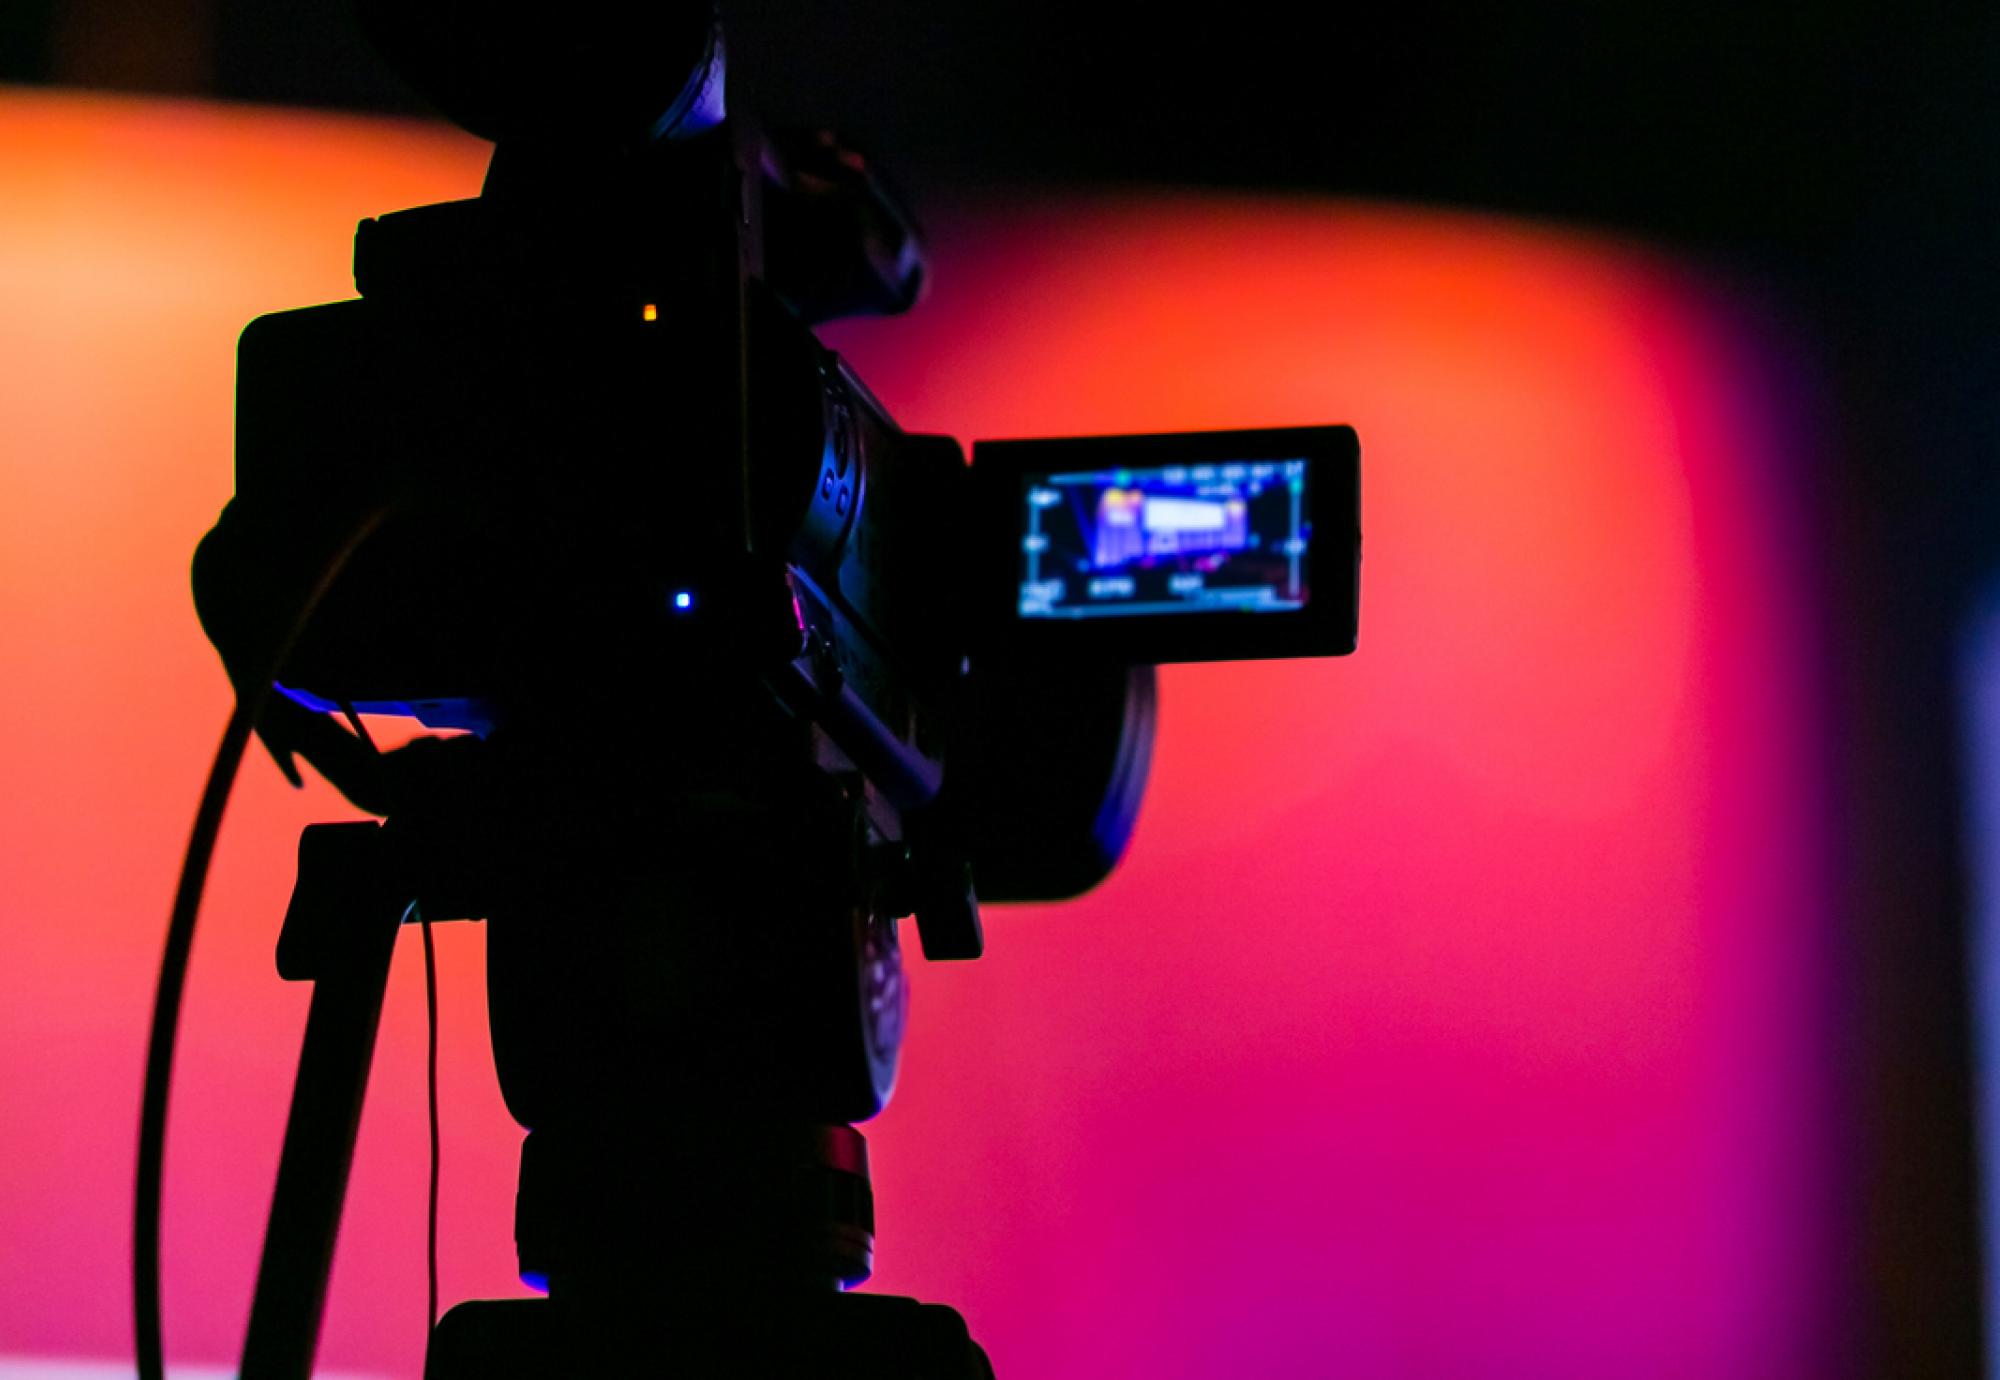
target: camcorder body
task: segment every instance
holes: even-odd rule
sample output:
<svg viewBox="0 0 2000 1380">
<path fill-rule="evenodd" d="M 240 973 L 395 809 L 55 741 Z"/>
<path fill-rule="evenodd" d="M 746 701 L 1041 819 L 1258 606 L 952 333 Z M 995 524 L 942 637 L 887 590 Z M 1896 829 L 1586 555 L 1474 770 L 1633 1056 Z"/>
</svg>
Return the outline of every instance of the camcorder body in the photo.
<svg viewBox="0 0 2000 1380">
<path fill-rule="evenodd" d="M 1123 850 L 1144 784 L 1153 723 L 1152 665 L 1170 661 L 1343 654 L 1355 645 L 1359 546 L 1357 441 L 1346 427 L 980 443 L 970 467 L 954 439 L 904 433 L 849 365 L 812 335 L 816 315 L 899 308 L 915 295 L 914 233 L 865 175 L 836 186 L 730 124 L 613 159 L 588 148 L 500 149 L 483 196 L 364 220 L 354 242 L 358 299 L 262 316 L 245 330 L 239 352 L 237 495 L 196 559 L 197 608 L 233 673 L 262 665 L 330 553 L 373 512 L 389 518 L 348 565 L 286 657 L 281 688 L 311 709 L 408 714 L 432 726 L 486 731 L 529 704 L 642 717 L 675 703 L 694 682 L 759 687 L 814 731 L 824 763 L 865 780 L 877 830 L 894 842 L 928 814 L 988 901 L 1056 900 L 1100 881 Z M 804 149 L 852 175 L 859 161 L 816 138 Z M 893 224 L 899 263 L 868 230 Z M 849 226 L 844 255 L 822 241 Z"/>
<path fill-rule="evenodd" d="M 928 958 L 979 956 L 979 903 L 1072 897 L 1104 878 L 1128 843 L 1151 760 L 1157 663 L 1347 653 L 1356 642 L 1359 552 L 1359 444 L 1344 427 L 982 442 L 908 433 L 812 328 L 842 315 L 907 310 L 927 271 L 916 226 L 865 161 L 826 135 L 767 135 L 723 108 L 720 33 L 707 7 L 591 2 L 532 23 L 459 3 L 360 3 L 376 45 L 455 120 L 498 143 L 480 196 L 366 219 L 355 234 L 356 298 L 259 317 L 239 343 L 236 494 L 195 555 L 196 609 L 280 766 L 301 755 L 385 824 L 308 830 L 295 915 L 364 900 L 393 917 L 486 918 L 492 1050 L 504 1097 L 528 1135 L 516 1214 L 522 1274 L 550 1287 L 546 1315 L 455 1310 L 434 1335 L 430 1375 L 623 1373 L 664 1346 L 737 1357 L 741 1374 L 776 1374 L 760 1347 L 848 1357 L 856 1374 L 919 1373 L 866 1359 L 950 1313 L 824 1312 L 812 1298 L 868 1277 L 874 1222 L 858 1122 L 879 1112 L 893 1087 L 906 1003 L 896 923 L 912 915 Z M 317 1320 L 346 1158 L 330 1152 L 311 1187 L 280 1188 L 246 1355 L 296 1347 L 286 1318 Z M 365 713 L 406 715 L 450 734 L 377 755 L 361 731 Z M 295 1204 L 333 1198 L 309 1249 L 318 1282 L 293 1279 Z M 942 1374 L 980 1374 L 961 1320 L 949 1314 Z M 800 1328 L 742 1325 L 781 1296 Z"/>
</svg>

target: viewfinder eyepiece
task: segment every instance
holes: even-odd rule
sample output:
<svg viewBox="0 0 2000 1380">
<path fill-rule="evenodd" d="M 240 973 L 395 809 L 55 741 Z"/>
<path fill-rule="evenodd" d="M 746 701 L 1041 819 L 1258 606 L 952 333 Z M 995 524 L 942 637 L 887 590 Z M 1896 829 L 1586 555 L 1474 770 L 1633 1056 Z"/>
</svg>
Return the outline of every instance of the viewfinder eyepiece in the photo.
<svg viewBox="0 0 2000 1380">
<path fill-rule="evenodd" d="M 356 0 L 357 18 L 370 43 L 415 89 L 455 123 L 487 140 L 612 144 L 640 143 L 694 133 L 722 118 L 723 53 L 714 0 L 573 0 L 558 6 L 496 6 L 471 0 Z"/>
</svg>

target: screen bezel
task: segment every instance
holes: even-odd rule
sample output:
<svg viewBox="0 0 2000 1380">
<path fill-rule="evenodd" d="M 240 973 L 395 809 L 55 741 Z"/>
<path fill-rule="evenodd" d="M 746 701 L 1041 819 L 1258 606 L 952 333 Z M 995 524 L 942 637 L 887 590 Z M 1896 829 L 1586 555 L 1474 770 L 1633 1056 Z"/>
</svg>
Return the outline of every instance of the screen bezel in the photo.
<svg viewBox="0 0 2000 1380">
<path fill-rule="evenodd" d="M 1311 427 L 976 442 L 973 448 L 972 480 L 979 531 L 976 626 L 983 631 L 981 646 L 1002 652 L 1138 664 L 1342 655 L 1354 651 L 1357 630 L 1360 545 L 1358 437 L 1350 426 Z M 1022 480 L 1030 474 L 1290 459 L 1305 459 L 1313 538 L 1307 607 L 1291 611 L 1206 610 L 1185 614 L 1149 614 L 1135 617 L 1023 618 L 1019 613 Z"/>
</svg>

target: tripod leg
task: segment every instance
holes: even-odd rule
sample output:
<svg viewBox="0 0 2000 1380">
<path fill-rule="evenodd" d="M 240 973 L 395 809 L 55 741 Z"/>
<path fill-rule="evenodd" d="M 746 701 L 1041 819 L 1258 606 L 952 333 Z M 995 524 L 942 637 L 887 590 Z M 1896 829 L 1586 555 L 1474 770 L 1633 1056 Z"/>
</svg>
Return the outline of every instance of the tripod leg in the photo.
<svg viewBox="0 0 2000 1380">
<path fill-rule="evenodd" d="M 310 826 L 301 838 L 299 875 L 279 945 L 280 973 L 290 980 L 312 979 L 314 988 L 240 1370 L 243 1380 L 309 1380 L 331 1263 L 397 930 L 408 906 L 397 902 L 385 876 L 379 826 L 370 823 Z"/>
</svg>

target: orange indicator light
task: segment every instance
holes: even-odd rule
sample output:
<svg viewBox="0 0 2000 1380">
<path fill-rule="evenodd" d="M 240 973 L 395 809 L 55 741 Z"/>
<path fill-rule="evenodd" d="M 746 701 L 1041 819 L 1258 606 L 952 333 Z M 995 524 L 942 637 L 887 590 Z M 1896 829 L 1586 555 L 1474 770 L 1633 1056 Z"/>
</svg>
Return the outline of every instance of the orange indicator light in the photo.
<svg viewBox="0 0 2000 1380">
<path fill-rule="evenodd" d="M 647 322 L 656 322 L 659 315 L 657 304 L 647 303 L 642 306 L 642 319 Z"/>
</svg>

